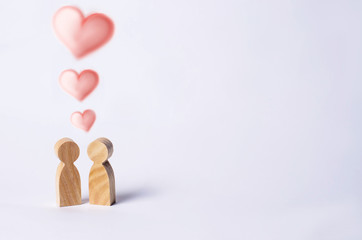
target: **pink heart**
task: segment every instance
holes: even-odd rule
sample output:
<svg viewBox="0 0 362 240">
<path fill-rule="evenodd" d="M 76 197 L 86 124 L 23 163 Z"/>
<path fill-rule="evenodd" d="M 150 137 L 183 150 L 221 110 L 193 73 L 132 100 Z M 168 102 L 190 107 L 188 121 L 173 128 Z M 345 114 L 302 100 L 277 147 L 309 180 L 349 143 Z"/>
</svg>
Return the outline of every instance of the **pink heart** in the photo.
<svg viewBox="0 0 362 240">
<path fill-rule="evenodd" d="M 58 37 L 70 50 L 77 59 L 81 58 L 100 47 L 110 40 L 114 31 L 114 25 L 111 19 L 104 14 L 96 13 L 92 14 L 85 18 L 82 13 L 78 8 L 71 6 L 66 6 L 59 9 L 55 14 L 53 20 L 53 25 L 55 32 Z"/>
<path fill-rule="evenodd" d="M 70 69 L 62 72 L 59 78 L 59 83 L 62 88 L 68 93 L 80 101 L 84 100 L 93 90 L 97 87 L 99 80 L 98 74 L 95 71 L 91 70 L 86 70 L 82 71 L 79 75 L 76 71 Z"/>
<path fill-rule="evenodd" d="M 89 110 L 85 110 L 83 113 L 79 112 L 74 112 L 71 116 L 71 122 L 74 126 L 87 132 L 88 132 L 94 123 L 96 118 L 95 112 L 93 110 L 87 109 Z"/>
</svg>

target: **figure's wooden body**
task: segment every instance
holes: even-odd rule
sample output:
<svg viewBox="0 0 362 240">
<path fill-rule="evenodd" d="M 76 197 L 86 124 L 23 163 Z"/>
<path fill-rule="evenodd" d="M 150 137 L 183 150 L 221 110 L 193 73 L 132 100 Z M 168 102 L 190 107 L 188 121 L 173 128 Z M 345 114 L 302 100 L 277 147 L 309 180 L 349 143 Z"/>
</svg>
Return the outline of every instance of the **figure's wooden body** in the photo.
<svg viewBox="0 0 362 240">
<path fill-rule="evenodd" d="M 90 204 L 103 205 L 109 206 L 115 203 L 115 182 L 114 173 L 108 159 L 113 153 L 113 146 L 109 139 L 104 138 L 100 138 L 89 144 L 87 152 L 89 157 L 94 163 L 90 171 L 89 178 L 89 200 Z"/>
<path fill-rule="evenodd" d="M 77 169 L 73 164 L 79 156 L 79 148 L 75 142 L 68 138 L 64 138 L 55 143 L 55 152 L 61 162 L 58 166 L 56 174 L 56 195 L 57 205 L 61 207 L 66 206 L 78 205 L 81 204 L 81 182 L 79 173 Z"/>
</svg>

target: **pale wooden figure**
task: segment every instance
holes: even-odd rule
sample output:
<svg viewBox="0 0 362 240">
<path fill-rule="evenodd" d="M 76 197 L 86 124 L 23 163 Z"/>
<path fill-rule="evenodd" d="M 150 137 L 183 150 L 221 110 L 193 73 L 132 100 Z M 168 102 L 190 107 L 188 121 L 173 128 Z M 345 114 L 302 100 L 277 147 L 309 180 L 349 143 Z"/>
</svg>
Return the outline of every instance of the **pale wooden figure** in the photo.
<svg viewBox="0 0 362 240">
<path fill-rule="evenodd" d="M 74 165 L 74 161 L 75 162 L 79 156 L 79 148 L 77 144 L 72 140 L 68 138 L 62 138 L 56 143 L 54 148 L 57 155 L 61 162 L 58 166 L 56 174 L 56 198 L 58 206 L 62 207 L 67 206 L 77 205 L 81 204 L 81 182 L 79 173 L 77 169 Z"/>
<path fill-rule="evenodd" d="M 103 205 L 109 206 L 115 203 L 115 179 L 113 170 L 108 160 L 111 156 L 113 152 L 113 145 L 111 141 L 105 138 L 98 138 L 98 139 L 89 144 L 87 151 L 89 157 L 94 163 L 90 171 L 89 178 L 89 200 L 90 204 Z"/>
</svg>

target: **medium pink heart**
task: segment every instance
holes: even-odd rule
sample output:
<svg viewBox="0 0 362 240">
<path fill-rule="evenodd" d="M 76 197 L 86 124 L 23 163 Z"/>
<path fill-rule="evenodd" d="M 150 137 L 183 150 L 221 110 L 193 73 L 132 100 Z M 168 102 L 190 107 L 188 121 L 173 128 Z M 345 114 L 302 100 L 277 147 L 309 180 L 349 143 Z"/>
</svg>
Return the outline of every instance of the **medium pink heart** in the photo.
<svg viewBox="0 0 362 240">
<path fill-rule="evenodd" d="M 114 25 L 111 19 L 104 14 L 96 13 L 92 14 L 87 17 L 86 18 L 78 8 L 71 6 L 66 6 L 59 9 L 55 14 L 53 20 L 53 25 L 55 32 L 58 37 L 70 50 L 77 59 L 81 58 L 99 48 L 111 39 L 114 31 Z"/>
<path fill-rule="evenodd" d="M 59 77 L 59 83 L 60 85 L 63 89 L 65 91 L 80 101 L 84 100 L 97 86 L 98 85 L 99 79 L 98 75 L 95 71 L 91 70 L 86 70 L 82 71 L 79 75 L 76 71 L 70 69 L 68 70 L 63 71 Z"/>
<path fill-rule="evenodd" d="M 79 112 L 74 112 L 71 116 L 71 122 L 73 125 L 74 126 L 87 132 L 88 132 L 94 123 L 96 119 L 96 116 L 94 111 L 89 109 L 87 111 L 86 109 L 83 113 Z"/>
</svg>

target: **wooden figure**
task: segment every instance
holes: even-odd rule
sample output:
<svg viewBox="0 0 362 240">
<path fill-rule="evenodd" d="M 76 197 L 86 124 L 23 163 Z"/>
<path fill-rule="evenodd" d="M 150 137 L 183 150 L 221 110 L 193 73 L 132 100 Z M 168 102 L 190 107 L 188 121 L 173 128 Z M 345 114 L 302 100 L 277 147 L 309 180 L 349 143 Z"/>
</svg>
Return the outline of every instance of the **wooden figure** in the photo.
<svg viewBox="0 0 362 240">
<path fill-rule="evenodd" d="M 58 206 L 62 207 L 67 206 L 77 205 L 81 204 L 81 182 L 79 173 L 77 169 L 73 163 L 76 161 L 79 156 L 79 148 L 77 144 L 72 140 L 68 138 L 62 138 L 56 143 L 54 148 L 57 155 L 61 162 L 58 166 L 56 174 L 56 197 Z"/>
<path fill-rule="evenodd" d="M 98 138 L 98 139 L 89 144 L 87 151 L 89 157 L 94 163 L 90 171 L 89 178 L 89 200 L 90 204 L 103 205 L 109 206 L 116 202 L 115 195 L 115 179 L 113 170 L 108 160 L 111 156 L 113 152 L 113 145 L 111 141 L 106 138 Z"/>
</svg>

